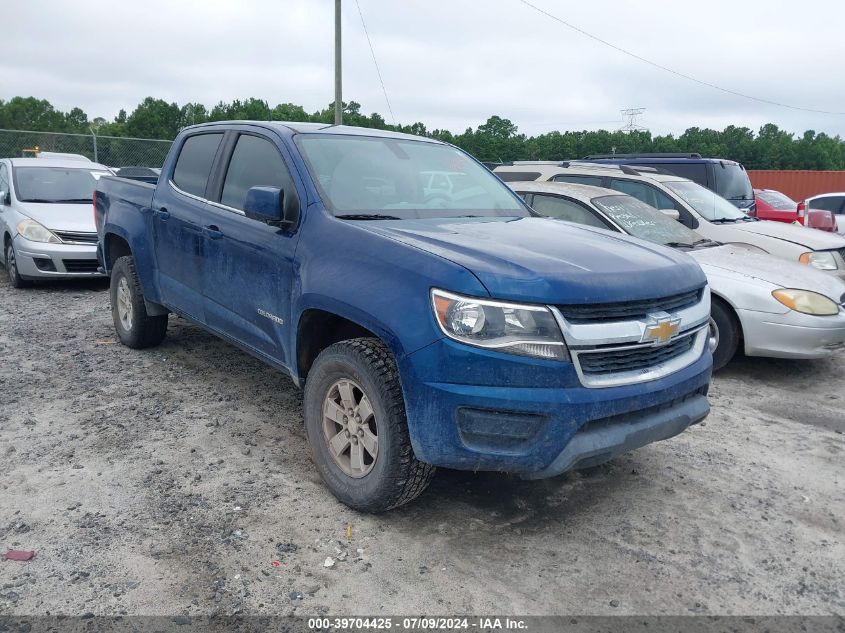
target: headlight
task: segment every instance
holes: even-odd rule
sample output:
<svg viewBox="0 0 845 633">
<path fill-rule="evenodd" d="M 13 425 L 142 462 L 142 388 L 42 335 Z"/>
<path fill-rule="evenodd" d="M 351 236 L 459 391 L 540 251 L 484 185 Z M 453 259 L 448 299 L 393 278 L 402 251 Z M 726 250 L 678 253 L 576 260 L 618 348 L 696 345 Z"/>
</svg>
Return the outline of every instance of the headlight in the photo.
<svg viewBox="0 0 845 633">
<path fill-rule="evenodd" d="M 799 258 L 800 263 L 806 264 L 821 270 L 836 270 L 838 267 L 832 252 L 822 251 L 816 252 L 807 252 L 802 254 Z"/>
<path fill-rule="evenodd" d="M 780 289 L 772 292 L 773 297 L 782 304 L 791 309 L 806 314 L 824 316 L 832 316 L 839 313 L 839 307 L 836 302 L 821 294 L 809 291 L 796 289 Z"/>
<path fill-rule="evenodd" d="M 546 359 L 569 360 L 569 355 L 556 320 L 548 308 L 534 305 L 523 305 L 465 297 L 438 290 L 432 290 L 432 298 L 435 315 L 440 327 L 447 336 L 462 343 L 503 352 Z"/>
<path fill-rule="evenodd" d="M 26 219 L 18 223 L 17 228 L 18 233 L 28 240 L 38 242 L 61 243 L 61 240 L 51 232 L 36 221 L 30 219 Z"/>
</svg>

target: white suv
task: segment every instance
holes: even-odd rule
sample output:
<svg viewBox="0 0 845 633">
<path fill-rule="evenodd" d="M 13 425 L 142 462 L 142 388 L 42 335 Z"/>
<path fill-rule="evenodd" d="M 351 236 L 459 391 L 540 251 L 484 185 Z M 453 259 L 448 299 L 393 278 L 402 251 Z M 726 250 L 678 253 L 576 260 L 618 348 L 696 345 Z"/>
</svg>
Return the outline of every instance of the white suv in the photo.
<svg viewBox="0 0 845 633">
<path fill-rule="evenodd" d="M 520 161 L 498 166 L 493 170 L 504 182 L 525 181 L 555 181 L 598 186 L 626 193 L 660 210 L 676 213 L 680 222 L 711 240 L 741 246 L 812 266 L 845 279 L 845 240 L 843 236 L 783 223 L 757 220 L 748 216 L 722 197 L 690 180 L 650 168 L 571 162 Z"/>
</svg>

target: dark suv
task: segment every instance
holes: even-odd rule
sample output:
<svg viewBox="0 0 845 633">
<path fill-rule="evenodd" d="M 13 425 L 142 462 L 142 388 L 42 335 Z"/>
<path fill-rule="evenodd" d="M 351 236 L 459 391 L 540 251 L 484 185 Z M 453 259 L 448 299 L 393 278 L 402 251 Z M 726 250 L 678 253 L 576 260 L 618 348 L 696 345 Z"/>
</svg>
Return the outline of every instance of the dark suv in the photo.
<svg viewBox="0 0 845 633">
<path fill-rule="evenodd" d="M 653 167 L 691 180 L 715 192 L 744 211 L 754 210 L 755 198 L 751 182 L 743 165 L 735 161 L 716 158 L 703 158 L 699 153 L 646 153 L 644 154 L 604 154 L 587 156 L 584 160 L 610 164 L 622 164 Z"/>
</svg>

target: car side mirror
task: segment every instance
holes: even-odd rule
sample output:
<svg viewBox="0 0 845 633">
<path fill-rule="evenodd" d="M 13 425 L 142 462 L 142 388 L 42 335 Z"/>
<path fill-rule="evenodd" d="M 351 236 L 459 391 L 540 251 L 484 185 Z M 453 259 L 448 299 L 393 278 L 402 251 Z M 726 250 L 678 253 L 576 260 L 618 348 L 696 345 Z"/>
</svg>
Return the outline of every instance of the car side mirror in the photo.
<svg viewBox="0 0 845 633">
<path fill-rule="evenodd" d="M 298 221 L 300 204 L 295 190 L 292 186 L 286 196 L 286 191 L 278 187 L 260 186 L 250 187 L 247 193 L 244 208 L 245 217 L 263 222 L 269 225 L 282 228 L 294 226 Z"/>
<path fill-rule="evenodd" d="M 680 221 L 680 212 L 676 209 L 660 209 L 661 213 L 675 220 Z"/>
<path fill-rule="evenodd" d="M 9 191 L 0 190 L 0 204 L 8 206 L 11 205 L 11 196 Z"/>
</svg>

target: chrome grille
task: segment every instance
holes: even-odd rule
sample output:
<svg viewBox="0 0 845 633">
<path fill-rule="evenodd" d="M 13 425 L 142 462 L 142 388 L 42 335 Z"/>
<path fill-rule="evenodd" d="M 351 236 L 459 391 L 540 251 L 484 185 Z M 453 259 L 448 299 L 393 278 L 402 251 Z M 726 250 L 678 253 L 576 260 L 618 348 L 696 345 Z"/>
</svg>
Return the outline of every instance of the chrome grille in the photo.
<svg viewBox="0 0 845 633">
<path fill-rule="evenodd" d="M 558 309 L 566 320 L 572 323 L 578 323 L 623 320 L 645 318 L 649 313 L 677 311 L 694 305 L 701 299 L 702 289 L 691 291 L 662 298 L 624 302 L 601 304 L 577 305 L 558 305 Z"/>
<path fill-rule="evenodd" d="M 59 231 L 53 231 L 53 233 L 65 243 L 96 244 L 98 240 L 97 232 L 81 232 Z"/>
<path fill-rule="evenodd" d="M 638 346 L 625 349 L 616 349 L 605 352 L 599 351 L 579 354 L 579 359 L 582 372 L 586 375 L 602 375 L 647 369 L 682 355 L 692 348 L 695 336 L 684 336 L 666 345 L 660 346 Z"/>
</svg>

